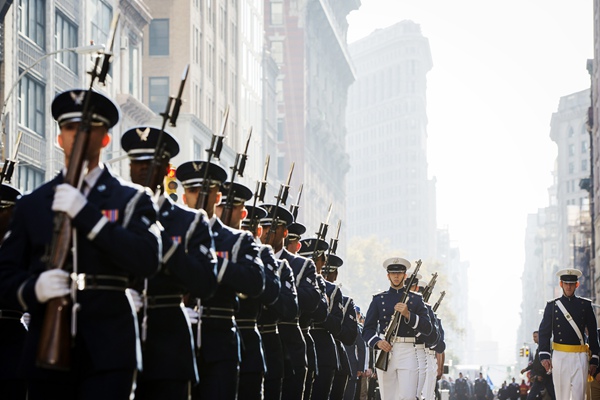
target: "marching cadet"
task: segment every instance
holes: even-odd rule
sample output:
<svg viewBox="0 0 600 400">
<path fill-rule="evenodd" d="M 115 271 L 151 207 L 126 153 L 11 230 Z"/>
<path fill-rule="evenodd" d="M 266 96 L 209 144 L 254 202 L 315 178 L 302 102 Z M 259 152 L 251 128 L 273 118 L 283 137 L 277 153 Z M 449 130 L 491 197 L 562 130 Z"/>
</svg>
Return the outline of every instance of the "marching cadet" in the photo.
<svg viewBox="0 0 600 400">
<path fill-rule="evenodd" d="M 274 258 L 276 268 L 275 273 L 280 279 L 280 289 L 279 294 L 275 302 L 269 305 L 263 304 L 258 320 L 258 326 L 262 339 L 266 368 L 264 383 L 264 400 L 281 400 L 282 384 L 284 368 L 284 356 L 279 332 L 277 326 L 279 319 L 294 319 L 298 314 L 298 305 L 297 296 L 293 273 L 287 261 L 276 258 L 270 245 L 263 245 L 263 249 L 269 249 L 270 251 L 262 250 L 261 255 Z M 262 207 L 246 205 L 248 212 L 248 217 L 242 221 L 242 229 L 251 231 L 257 240 L 262 235 L 263 229 L 259 221 L 267 216 L 267 212 Z M 263 264 L 268 265 L 264 259 Z"/>
<path fill-rule="evenodd" d="M 414 400 L 417 396 L 418 369 L 414 346 L 416 333 L 429 334 L 432 328 L 427 309 L 423 302 L 422 296 L 413 292 L 408 293 L 407 303 L 401 303 L 402 298 L 405 294 L 404 281 L 411 265 L 409 261 L 398 257 L 393 257 L 384 261 L 383 266 L 386 271 L 391 286 L 388 290 L 374 295 L 366 315 L 363 333 L 363 337 L 370 347 L 379 349 L 385 352 L 390 352 L 387 371 L 377 369 L 380 391 L 382 400 L 394 399 L 407 400 Z M 394 311 L 400 313 L 402 317 L 396 335 L 391 343 L 382 338 L 378 335 L 383 332 L 393 318 Z"/>
<path fill-rule="evenodd" d="M 293 254 L 297 254 L 301 247 L 300 241 L 302 236 L 306 231 L 306 227 L 302 224 L 295 221 L 288 227 L 288 234 L 285 240 L 285 247 L 289 252 Z"/>
<path fill-rule="evenodd" d="M 119 110 L 113 102 L 100 93 L 81 90 L 70 90 L 57 95 L 52 103 L 52 114 L 60 129 L 58 144 L 64 149 L 66 168 L 76 168 L 70 162 L 76 136 L 89 134 L 89 143 L 86 154 L 87 171 L 82 171 L 84 192 L 64 182 L 64 169 L 56 178 L 18 200 L 5 241 L 0 248 L 0 296 L 12 309 L 26 310 L 32 315 L 19 371 L 27 377 L 29 399 L 128 399 L 132 391 L 136 368 L 140 367 L 137 321 L 132 301 L 126 294 L 130 276 L 147 277 L 159 270 L 160 239 L 156 225 L 156 212 L 149 194 L 140 186 L 127 184 L 114 177 L 106 166 L 100 162 L 100 152 L 110 141 L 108 130 L 119 121 Z M 77 333 L 72 340 L 70 370 L 47 369 L 36 364 L 36 353 L 40 339 L 48 300 L 67 296 L 76 293 L 72 324 Z M 72 258 L 77 274 L 72 292 L 69 272 L 61 269 L 47 269 L 45 254 L 52 241 L 54 212 L 64 212 L 76 231 Z M 83 105 L 86 93 L 94 106 L 89 133 L 78 131 L 81 120 Z"/>
<path fill-rule="evenodd" d="M 268 306 L 273 304 L 277 300 L 280 290 L 280 284 L 279 277 L 276 273 L 278 266 L 273 252 L 270 246 L 259 244 L 259 255 L 264 266 L 265 278 L 265 287 L 263 293 L 259 296 L 254 298 L 248 297 L 240 297 L 239 308 L 235 314 L 236 323 L 241 335 L 242 343 L 242 360 L 240 366 L 240 376 L 238 394 L 238 400 L 262 399 L 263 378 L 266 370 L 265 357 L 261 335 L 257 327 L 257 320 L 263 305 Z M 232 204 L 242 212 L 238 214 L 234 213 L 229 226 L 236 229 L 249 230 L 243 227 L 242 221 L 248 216 L 248 211 L 244 203 L 252 198 L 252 191 L 244 185 L 234 182 L 232 188 L 229 181 L 222 186 L 222 200 L 216 210 L 217 216 L 221 217 L 224 206 L 227 202 L 227 198 L 230 194 L 234 198 Z"/>
<path fill-rule="evenodd" d="M 200 383 L 193 389 L 193 399 L 236 399 L 239 379 L 239 367 L 241 351 L 239 333 L 235 321 L 234 312 L 238 307 L 237 292 L 250 297 L 257 297 L 263 292 L 265 279 L 262 262 L 259 257 L 259 249 L 251 234 L 225 226 L 215 213 L 216 206 L 221 202 L 221 185 L 225 182 L 227 174 L 223 168 L 215 164 L 202 161 L 185 162 L 177 168 L 176 176 L 184 188 L 184 202 L 194 208 L 205 207 L 213 235 L 218 263 L 217 281 L 219 285 L 215 294 L 209 299 L 201 298 L 199 307 L 200 319 L 198 326 L 200 343 L 196 343 L 200 350 L 198 356 Z M 241 215 L 244 204 L 233 206 L 232 215 Z M 206 206 L 197 200 L 206 194 Z M 202 193 L 205 188 L 209 193 Z M 204 182 L 205 176 L 208 182 Z"/>
<path fill-rule="evenodd" d="M 429 313 L 429 317 L 432 322 L 432 329 L 430 333 L 426 335 L 419 333 L 416 334 L 416 339 L 415 346 L 417 350 L 422 348 L 424 356 L 424 361 L 423 365 L 419 364 L 419 368 L 424 367 L 424 376 L 422 380 L 419 375 L 418 388 L 418 395 L 422 398 L 427 400 L 433 398 L 433 390 L 435 387 L 437 372 L 437 362 L 434 350 L 430 347 L 435 345 L 439 338 L 439 327 L 436 316 L 430 304 L 424 303 Z M 429 284 L 424 281 L 420 279 L 414 290 L 421 294 Z"/>
<path fill-rule="evenodd" d="M 356 374 L 352 374 L 352 370 L 350 360 L 350 356 L 346 350 L 347 346 L 353 346 L 357 337 L 358 330 L 355 305 L 353 299 L 347 296 L 342 293 L 342 302 L 343 306 L 342 311 L 343 315 L 341 332 L 334 337 L 340 361 L 340 367 L 335 375 L 330 400 L 342 400 L 345 392 L 350 380 L 354 381 L 351 385 L 355 385 Z M 327 281 L 335 285 L 337 279 L 339 269 L 343 264 L 343 260 L 335 254 L 328 254 L 326 264 L 324 268 L 324 276 Z M 339 283 L 336 288 L 340 287 Z"/>
<path fill-rule="evenodd" d="M 598 338 L 596 318 L 590 300 L 576 296 L 575 291 L 579 285 L 578 278 L 583 274 L 577 269 L 564 269 L 557 272 L 563 293 L 561 297 L 547 302 L 539 329 L 539 356 L 542 364 L 547 371 L 552 370 L 556 399 L 564 399 L 583 400 L 585 396 L 588 375 L 594 376 L 598 365 L 600 349 Z M 588 363 L 588 352 L 591 352 L 591 359 Z M 587 344 L 584 338 L 587 332 Z"/>
<path fill-rule="evenodd" d="M 22 321 L 27 318 L 22 311 L 5 307 L 4 302 L 0 298 L 0 333 L 1 337 L 0 344 L 0 398 L 11 400 L 24 400 L 26 397 L 26 385 L 25 380 L 17 376 L 15 367 L 19 364 L 22 349 L 24 344 L 27 331 L 26 326 Z M 16 202 L 22 195 L 20 191 L 10 185 L 3 183 L 0 187 L 0 241 L 7 231 L 9 223 L 13 213 Z"/>
<path fill-rule="evenodd" d="M 142 126 L 132 128 L 125 132 L 121 139 L 121 146 L 127 153 L 130 160 L 130 174 L 132 182 L 154 188 L 161 187 L 158 199 L 158 219 L 163 228 L 161 232 L 163 247 L 163 266 L 159 273 L 148 279 L 145 286 L 137 290 L 144 290 L 144 301 L 141 331 L 144 368 L 138 378 L 136 397 L 143 399 L 187 399 L 190 383 L 197 384 L 198 375 L 191 328 L 182 299 L 184 294 L 191 293 L 193 297 L 210 297 L 217 287 L 216 270 L 216 255 L 207 216 L 203 210 L 195 210 L 175 204 L 169 196 L 165 196 L 162 183 L 167 172 L 170 159 L 179 153 L 179 143 L 170 133 L 156 128 Z M 155 155 L 160 135 L 163 154 Z M 153 163 L 156 157 L 158 164 Z"/>
<path fill-rule="evenodd" d="M 284 241 L 288 234 L 287 226 L 293 222 L 293 215 L 283 207 L 270 204 L 265 204 L 260 206 L 267 211 L 267 216 L 260 222 L 264 227 L 261 239 L 263 243 L 271 245 L 277 258 L 287 260 L 294 274 L 298 298 L 299 314 L 315 311 L 324 298 L 324 294 L 320 290 L 317 285 L 315 264 L 312 260 L 292 254 L 284 248 Z M 299 326 L 299 315 L 292 318 L 282 318 L 278 325 L 284 353 L 284 378 L 282 388 L 282 399 L 302 399 L 307 375 L 307 365 L 306 344 Z"/>
<path fill-rule="evenodd" d="M 299 323 L 306 343 L 308 368 L 304 394 L 304 399 L 313 399 L 328 398 L 333 380 L 333 374 L 339 365 L 339 361 L 332 336 L 327 332 L 330 327 L 337 332 L 341 327 L 341 314 L 336 311 L 336 315 L 327 322 L 329 314 L 329 305 L 333 303 L 329 298 L 333 288 L 327 293 L 327 284 L 323 278 L 321 272 L 325 257 L 324 254 L 330 246 L 324 240 L 313 238 L 300 241 L 301 248 L 298 253 L 301 256 L 312 259 L 315 263 L 317 273 L 316 280 L 321 292 L 327 296 L 327 302 L 320 302 L 317 308 L 313 312 L 300 314 Z M 337 301 L 341 305 L 341 296 L 336 296 Z M 320 344 L 317 346 L 317 339 Z M 323 370 L 319 371 L 322 366 Z M 334 319 L 338 320 L 334 323 Z"/>
</svg>

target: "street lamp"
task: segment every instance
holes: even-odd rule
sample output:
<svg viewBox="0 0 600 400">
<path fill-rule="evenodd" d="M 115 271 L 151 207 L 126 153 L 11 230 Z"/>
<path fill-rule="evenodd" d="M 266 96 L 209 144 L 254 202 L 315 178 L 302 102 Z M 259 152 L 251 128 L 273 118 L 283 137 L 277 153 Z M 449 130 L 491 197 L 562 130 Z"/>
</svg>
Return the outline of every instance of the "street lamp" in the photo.
<svg viewBox="0 0 600 400">
<path fill-rule="evenodd" d="M 7 132 L 6 131 L 6 109 L 11 96 L 22 78 L 35 67 L 44 60 L 51 56 L 65 52 L 71 52 L 79 54 L 90 54 L 97 53 L 104 50 L 105 46 L 103 45 L 89 45 L 85 46 L 66 48 L 53 51 L 45 54 L 24 70 L 21 73 L 11 87 L 3 103 L 0 116 L 1 120 L 2 137 L 0 139 L 0 146 L 2 154 L 2 160 L 4 160 L 5 145 L 4 144 Z"/>
</svg>

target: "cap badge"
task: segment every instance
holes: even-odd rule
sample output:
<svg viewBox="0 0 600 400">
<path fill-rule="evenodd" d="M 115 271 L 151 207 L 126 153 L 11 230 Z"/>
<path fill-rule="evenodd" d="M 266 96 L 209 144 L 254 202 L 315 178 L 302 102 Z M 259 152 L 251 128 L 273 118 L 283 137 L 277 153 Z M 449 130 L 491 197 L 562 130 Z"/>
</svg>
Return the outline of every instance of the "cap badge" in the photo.
<svg viewBox="0 0 600 400">
<path fill-rule="evenodd" d="M 396 264 L 400 263 L 400 260 L 397 258 L 396 257 L 393 261 L 394 264 Z"/>
<path fill-rule="evenodd" d="M 312 246 L 312 240 L 306 240 L 306 244 L 308 248 L 311 248 Z"/>
<path fill-rule="evenodd" d="M 149 127 L 145 128 L 147 129 L 141 130 L 138 128 L 137 127 L 136 132 L 142 142 L 143 142 L 147 141 L 149 133 L 150 133 L 150 129 Z"/>
<path fill-rule="evenodd" d="M 194 162 L 192 162 L 192 165 L 195 171 L 195 172 L 199 172 L 201 169 L 201 164 L 198 164 Z"/>
<path fill-rule="evenodd" d="M 82 105 L 84 96 L 85 96 L 85 92 L 83 91 L 82 91 L 77 94 L 74 92 L 70 92 L 70 96 L 76 105 Z"/>
</svg>

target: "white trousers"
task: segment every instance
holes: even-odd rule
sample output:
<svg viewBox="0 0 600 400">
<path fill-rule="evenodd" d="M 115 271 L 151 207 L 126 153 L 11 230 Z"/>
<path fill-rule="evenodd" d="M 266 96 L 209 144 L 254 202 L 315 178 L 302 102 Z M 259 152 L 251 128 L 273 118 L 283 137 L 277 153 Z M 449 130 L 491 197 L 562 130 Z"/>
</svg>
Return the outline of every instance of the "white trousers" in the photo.
<svg viewBox="0 0 600 400">
<path fill-rule="evenodd" d="M 433 350 L 426 349 L 427 357 L 427 367 L 425 383 L 422 392 L 422 398 L 425 400 L 435 400 L 435 387 L 437 375 L 437 361 L 436 352 Z"/>
<path fill-rule="evenodd" d="M 428 360 L 427 359 L 427 355 L 428 349 L 426 349 L 424 344 L 415 344 L 415 350 L 417 359 L 418 369 L 417 395 L 420 399 L 426 381 L 427 365 Z"/>
<path fill-rule="evenodd" d="M 377 375 L 379 379 L 379 385 L 381 400 L 413 400 L 417 397 L 418 367 L 415 349 L 413 343 L 393 343 L 393 347 L 390 353 L 388 367 L 387 371 L 377 369 Z"/>
<path fill-rule="evenodd" d="M 552 374 L 556 399 L 584 400 L 587 385 L 588 367 L 588 354 L 583 352 L 578 353 L 572 352 L 566 352 L 554 350 L 552 357 Z"/>
</svg>

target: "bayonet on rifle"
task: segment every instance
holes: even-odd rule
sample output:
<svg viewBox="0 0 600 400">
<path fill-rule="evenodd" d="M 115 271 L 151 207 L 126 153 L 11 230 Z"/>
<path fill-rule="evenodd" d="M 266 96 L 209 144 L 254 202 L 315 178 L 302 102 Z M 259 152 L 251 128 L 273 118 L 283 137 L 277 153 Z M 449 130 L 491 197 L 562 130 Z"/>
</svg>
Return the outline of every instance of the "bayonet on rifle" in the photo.
<svg viewBox="0 0 600 400">
<path fill-rule="evenodd" d="M 300 200 L 302 195 L 303 189 L 303 184 L 301 184 L 299 188 L 299 190 L 297 198 L 296 203 L 291 205 L 290 207 L 290 211 L 292 214 L 295 222 L 297 220 L 297 216 L 298 216 Z"/>
</svg>

